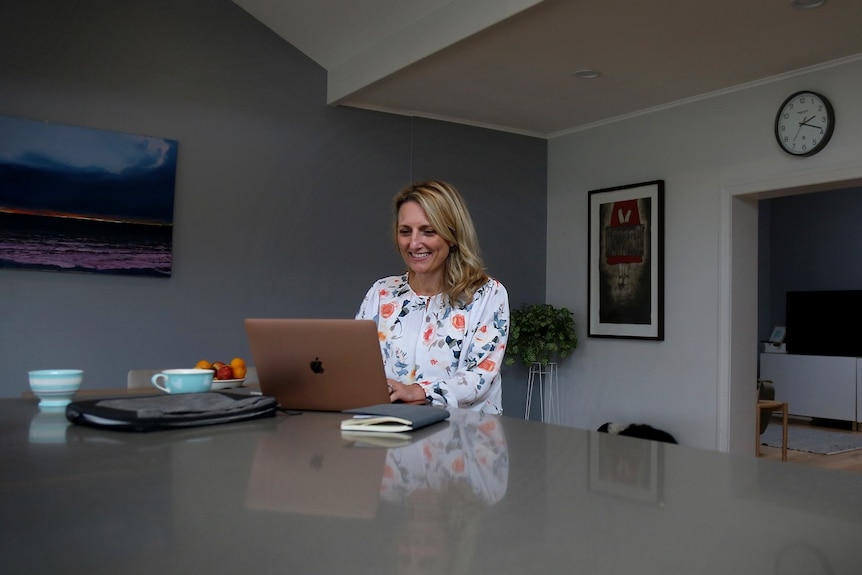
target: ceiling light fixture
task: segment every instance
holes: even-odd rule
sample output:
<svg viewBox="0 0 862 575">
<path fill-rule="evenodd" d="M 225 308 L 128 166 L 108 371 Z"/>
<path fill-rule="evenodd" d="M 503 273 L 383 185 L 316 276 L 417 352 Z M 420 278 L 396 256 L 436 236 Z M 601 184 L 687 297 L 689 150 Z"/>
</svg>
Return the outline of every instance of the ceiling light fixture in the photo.
<svg viewBox="0 0 862 575">
<path fill-rule="evenodd" d="M 826 0 L 789 0 L 792 7 L 800 9 L 809 9 L 816 8 L 820 7 L 825 4 Z"/>
<path fill-rule="evenodd" d="M 582 69 L 573 73 L 574 76 L 581 79 L 594 79 L 600 77 L 601 73 L 598 71 L 590 69 Z"/>
</svg>

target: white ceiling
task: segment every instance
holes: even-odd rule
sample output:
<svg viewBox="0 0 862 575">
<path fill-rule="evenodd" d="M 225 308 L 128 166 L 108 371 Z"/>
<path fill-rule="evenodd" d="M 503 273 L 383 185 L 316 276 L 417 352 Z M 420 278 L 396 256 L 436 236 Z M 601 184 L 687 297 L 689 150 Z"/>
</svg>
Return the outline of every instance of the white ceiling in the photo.
<svg viewBox="0 0 862 575">
<path fill-rule="evenodd" d="M 788 0 L 499 0 L 233 0 L 328 71 L 328 103 L 441 119 L 546 137 L 576 129 L 844 61 L 862 57 L 862 0 L 829 0 L 819 9 L 794 9 Z M 592 80 L 577 79 L 572 72 L 586 68 L 600 70 L 603 76 Z"/>
</svg>

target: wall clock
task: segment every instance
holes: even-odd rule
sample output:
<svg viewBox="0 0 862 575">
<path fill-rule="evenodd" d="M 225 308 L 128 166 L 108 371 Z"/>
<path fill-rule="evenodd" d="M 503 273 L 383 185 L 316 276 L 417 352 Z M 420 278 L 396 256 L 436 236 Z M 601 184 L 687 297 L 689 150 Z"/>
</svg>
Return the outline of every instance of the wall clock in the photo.
<svg viewBox="0 0 862 575">
<path fill-rule="evenodd" d="M 797 92 L 789 96 L 781 105 L 775 120 L 775 135 L 779 144 L 784 151 L 795 156 L 810 156 L 820 151 L 828 144 L 833 132 L 835 121 L 834 110 L 826 97 L 818 93 L 806 90 Z"/>
</svg>

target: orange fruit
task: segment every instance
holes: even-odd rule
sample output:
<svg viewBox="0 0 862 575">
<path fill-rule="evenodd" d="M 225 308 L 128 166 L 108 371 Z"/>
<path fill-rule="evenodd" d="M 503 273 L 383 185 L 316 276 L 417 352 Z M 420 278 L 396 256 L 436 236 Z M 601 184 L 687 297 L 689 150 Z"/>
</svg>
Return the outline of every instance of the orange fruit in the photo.
<svg viewBox="0 0 862 575">
<path fill-rule="evenodd" d="M 239 357 L 234 357 L 231 361 L 229 365 L 233 368 L 234 374 L 236 379 L 242 379 L 245 377 L 247 370 L 246 364 L 243 358 Z"/>
<path fill-rule="evenodd" d="M 199 360 L 195 366 L 195 368 L 200 369 L 211 369 L 211 363 L 207 360 Z"/>
</svg>

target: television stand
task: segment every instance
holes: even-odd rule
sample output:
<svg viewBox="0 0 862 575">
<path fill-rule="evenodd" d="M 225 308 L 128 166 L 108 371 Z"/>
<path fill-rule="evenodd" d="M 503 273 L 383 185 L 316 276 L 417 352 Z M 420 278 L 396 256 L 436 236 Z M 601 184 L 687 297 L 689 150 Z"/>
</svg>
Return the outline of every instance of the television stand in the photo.
<svg viewBox="0 0 862 575">
<path fill-rule="evenodd" d="M 862 392 L 862 359 L 854 357 L 800 355 L 775 353 L 760 353 L 760 378 L 773 381 L 775 388 L 775 401 L 788 402 L 791 415 L 838 420 L 851 422 L 852 428 L 858 430 L 862 411 L 862 398 L 857 391 Z"/>
</svg>

